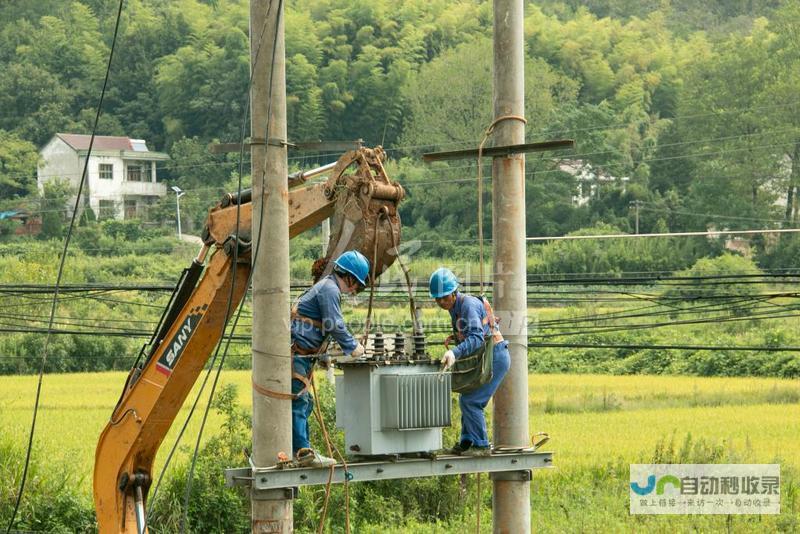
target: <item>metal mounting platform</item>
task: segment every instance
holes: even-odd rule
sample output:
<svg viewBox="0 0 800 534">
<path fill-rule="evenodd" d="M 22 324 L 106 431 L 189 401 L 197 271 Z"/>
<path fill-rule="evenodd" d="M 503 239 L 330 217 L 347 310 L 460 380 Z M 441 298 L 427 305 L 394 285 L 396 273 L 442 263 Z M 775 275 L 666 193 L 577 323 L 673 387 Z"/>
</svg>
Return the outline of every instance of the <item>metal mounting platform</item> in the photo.
<svg viewBox="0 0 800 534">
<path fill-rule="evenodd" d="M 334 468 L 332 483 L 343 483 L 346 476 L 349 482 L 397 479 L 485 472 L 494 473 L 506 473 L 515 480 L 530 480 L 530 469 L 552 468 L 552 452 L 519 452 L 498 454 L 484 457 L 470 457 L 449 455 L 437 457 L 433 459 L 400 459 L 396 461 L 365 461 L 348 463 L 346 472 L 342 464 L 337 464 Z M 275 467 L 255 468 L 246 467 L 225 470 L 226 486 L 246 485 L 257 491 L 313 485 L 327 484 L 331 471 L 326 468 L 297 468 L 279 469 Z M 494 478 L 507 479 L 505 475 L 493 475 Z"/>
</svg>

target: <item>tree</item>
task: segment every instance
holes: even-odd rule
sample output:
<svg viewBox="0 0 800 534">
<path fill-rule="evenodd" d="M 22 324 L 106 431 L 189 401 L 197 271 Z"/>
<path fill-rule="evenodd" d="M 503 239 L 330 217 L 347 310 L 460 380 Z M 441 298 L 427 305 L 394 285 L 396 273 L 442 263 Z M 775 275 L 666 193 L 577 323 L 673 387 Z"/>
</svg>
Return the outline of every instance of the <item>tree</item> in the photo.
<svg viewBox="0 0 800 534">
<path fill-rule="evenodd" d="M 460 45 L 422 67 L 403 89 L 403 95 L 408 113 L 400 143 L 404 145 L 433 145 L 450 146 L 461 143 L 469 143 L 476 147 L 492 120 L 492 46 L 490 40 L 479 38 L 473 42 Z M 546 124 L 561 106 L 574 100 L 576 92 L 575 85 L 556 72 L 543 61 L 527 59 L 525 67 L 525 88 L 526 116 L 537 118 L 528 128 L 529 132 L 542 131 L 541 124 Z"/>
<path fill-rule="evenodd" d="M 43 192 L 41 199 L 42 223 L 42 229 L 39 237 L 43 239 L 62 238 L 64 230 L 64 222 L 66 217 L 67 201 L 70 196 L 74 193 L 68 181 L 64 181 L 56 179 L 48 180 L 44 185 Z"/>
<path fill-rule="evenodd" d="M 726 223 L 736 227 L 752 227 L 754 222 L 736 218 L 776 219 L 781 215 L 774 204 L 779 192 L 786 190 L 786 178 L 782 163 L 786 140 L 764 109 L 771 107 L 764 97 L 764 89 L 773 77 L 766 67 L 770 61 L 770 44 L 774 37 L 768 29 L 766 19 L 758 20 L 750 35 L 731 37 L 719 46 L 719 52 L 695 64 L 687 76 L 686 90 L 681 102 L 681 115 L 686 117 L 680 124 L 682 152 L 694 159 L 688 206 L 692 212 L 736 215 Z"/>
<path fill-rule="evenodd" d="M 751 284 L 738 284 L 720 285 L 708 284 L 706 277 L 738 275 L 747 276 L 763 275 L 762 271 L 750 259 L 728 253 L 715 258 L 702 258 L 689 268 L 675 273 L 676 277 L 686 278 L 687 281 L 664 290 L 662 296 L 686 307 L 699 306 L 707 306 L 709 299 L 724 297 L 751 297 L 751 299 L 734 299 L 728 301 L 728 309 L 736 316 L 748 315 L 757 302 L 756 296 L 760 293 L 758 286 Z"/>
<path fill-rule="evenodd" d="M 57 76 L 34 63 L 14 63 L 7 65 L 0 73 L 0 129 L 16 132 L 24 138 L 38 145 L 44 144 L 54 133 L 68 128 L 72 123 L 70 111 L 72 100 L 72 94 L 60 81 Z"/>
<path fill-rule="evenodd" d="M 36 168 L 39 156 L 35 146 L 31 143 L 21 138 L 15 134 L 0 130 L 0 198 L 8 198 L 14 196 L 24 196 L 34 191 L 36 182 Z"/>
<path fill-rule="evenodd" d="M 47 15 L 42 17 L 25 42 L 19 44 L 15 50 L 19 62 L 36 65 L 57 76 L 65 87 L 73 93 L 75 109 L 97 106 L 97 95 L 102 84 L 109 52 L 99 28 L 99 21 L 87 6 L 79 2 L 73 2 L 63 6 L 57 16 Z"/>
<path fill-rule="evenodd" d="M 287 123 L 289 138 L 298 141 L 312 140 L 318 137 L 324 125 L 324 117 L 322 105 L 322 93 L 317 84 L 317 68 L 301 54 L 297 54 L 288 59 L 287 64 Z"/>
<path fill-rule="evenodd" d="M 208 145 L 197 137 L 180 139 L 174 143 L 170 151 L 171 158 L 167 165 L 167 170 L 170 175 L 170 183 L 177 185 L 188 193 L 181 198 L 182 220 L 189 224 L 183 230 L 190 232 L 197 228 L 201 228 L 210 207 L 220 200 L 223 194 L 229 192 L 224 185 L 237 168 L 238 152 L 226 156 L 214 155 L 209 152 Z M 175 202 L 174 195 L 170 192 L 168 200 L 164 200 L 163 205 L 168 209 L 164 212 L 157 208 L 151 214 L 167 214 L 169 219 L 174 220 Z"/>
<path fill-rule="evenodd" d="M 155 79 L 160 107 L 167 135 L 172 139 L 178 139 L 184 136 L 199 136 L 203 138 L 239 139 L 241 135 L 241 121 L 246 99 L 249 76 L 249 48 L 247 35 L 237 28 L 228 28 L 197 36 L 194 42 L 159 60 Z"/>
<path fill-rule="evenodd" d="M 776 35 L 769 43 L 769 58 L 765 65 L 766 69 L 771 73 L 764 89 L 761 107 L 777 132 L 776 138 L 786 143 L 782 147 L 784 175 L 788 175 L 787 183 L 784 187 L 785 209 L 783 215 L 785 222 L 793 226 L 800 217 L 800 203 L 797 198 L 800 193 L 800 103 L 797 98 L 797 88 L 800 84 L 800 40 L 797 35 L 800 30 L 800 6 L 794 3 L 788 3 L 779 10 L 769 27 Z"/>
<path fill-rule="evenodd" d="M 164 116 L 159 108 L 157 88 L 154 80 L 158 58 L 172 54 L 185 43 L 191 29 L 180 3 L 176 2 L 155 3 L 143 0 L 129 0 L 124 10 L 112 70 L 113 82 L 109 88 L 104 103 L 104 115 L 110 114 L 116 117 L 123 126 L 124 134 L 136 138 L 146 139 L 151 146 L 163 147 L 169 144 L 164 134 Z M 101 6 L 93 9 L 98 14 Z M 106 0 L 97 0 L 100 4 Z"/>
</svg>

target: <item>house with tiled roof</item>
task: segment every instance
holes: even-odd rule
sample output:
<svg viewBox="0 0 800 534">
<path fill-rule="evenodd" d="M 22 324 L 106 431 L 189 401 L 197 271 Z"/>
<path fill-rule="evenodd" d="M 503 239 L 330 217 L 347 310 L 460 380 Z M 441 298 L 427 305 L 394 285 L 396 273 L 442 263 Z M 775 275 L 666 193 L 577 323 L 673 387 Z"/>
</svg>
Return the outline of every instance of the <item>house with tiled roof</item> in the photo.
<svg viewBox="0 0 800 534">
<path fill-rule="evenodd" d="M 558 165 L 558 170 L 574 177 L 576 189 L 572 196 L 572 205 L 578 207 L 587 205 L 592 200 L 597 198 L 601 190 L 615 188 L 625 191 L 630 180 L 629 177 L 619 177 L 611 175 L 599 168 L 586 161 L 578 159 L 564 159 Z"/>
<path fill-rule="evenodd" d="M 89 205 L 99 219 L 109 218 L 124 219 L 145 218 L 148 206 L 167 194 L 166 184 L 158 181 L 158 164 L 169 159 L 167 154 L 149 150 L 144 140 L 112 136 L 95 136 L 88 162 L 87 176 L 82 195 L 85 200 L 82 205 Z M 58 133 L 40 150 L 40 162 L 37 173 L 38 186 L 41 193 L 46 182 L 56 179 L 67 180 L 77 192 L 88 153 L 91 136 L 78 134 Z M 74 205 L 75 199 L 74 195 L 69 203 L 70 208 Z"/>
</svg>

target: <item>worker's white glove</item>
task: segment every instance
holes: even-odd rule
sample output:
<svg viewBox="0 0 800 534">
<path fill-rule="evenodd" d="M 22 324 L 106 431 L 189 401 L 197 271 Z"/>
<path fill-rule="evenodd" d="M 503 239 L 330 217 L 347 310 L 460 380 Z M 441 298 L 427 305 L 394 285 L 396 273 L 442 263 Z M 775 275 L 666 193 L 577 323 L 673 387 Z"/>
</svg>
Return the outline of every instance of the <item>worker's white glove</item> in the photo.
<svg viewBox="0 0 800 534">
<path fill-rule="evenodd" d="M 447 350 L 442 357 L 440 361 L 445 371 L 454 365 L 456 359 L 453 350 Z"/>
<path fill-rule="evenodd" d="M 363 345 L 359 342 L 358 341 L 356 346 L 350 354 L 349 356 L 355 358 L 357 358 L 363 356 L 365 352 L 365 349 Z"/>
</svg>

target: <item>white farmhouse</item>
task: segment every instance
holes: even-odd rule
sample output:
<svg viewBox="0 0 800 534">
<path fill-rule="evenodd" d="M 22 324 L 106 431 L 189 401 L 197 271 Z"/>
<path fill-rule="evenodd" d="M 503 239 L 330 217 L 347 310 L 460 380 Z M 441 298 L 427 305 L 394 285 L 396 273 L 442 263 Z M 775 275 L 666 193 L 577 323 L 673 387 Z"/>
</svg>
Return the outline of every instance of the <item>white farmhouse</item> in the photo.
<svg viewBox="0 0 800 534">
<path fill-rule="evenodd" d="M 120 219 L 142 218 L 148 206 L 167 193 L 166 184 L 157 182 L 157 163 L 169 159 L 168 154 L 149 151 L 144 140 L 132 139 L 127 137 L 95 136 L 82 195 L 88 202 L 95 214 L 101 219 L 113 218 Z M 79 185 L 89 147 L 91 136 L 87 135 L 58 133 L 40 151 L 40 162 L 37 173 L 38 188 L 41 193 L 46 182 L 55 179 L 68 180 L 76 193 Z M 74 205 L 75 199 L 74 195 L 69 204 L 70 209 Z"/>
<path fill-rule="evenodd" d="M 572 202 L 574 206 L 584 206 L 599 195 L 600 190 L 608 186 L 620 187 L 624 192 L 629 181 L 629 177 L 616 177 L 608 174 L 594 167 L 587 161 L 579 160 L 564 160 L 559 163 L 558 170 L 571 175 L 576 179 L 576 190 L 572 197 Z"/>
</svg>

